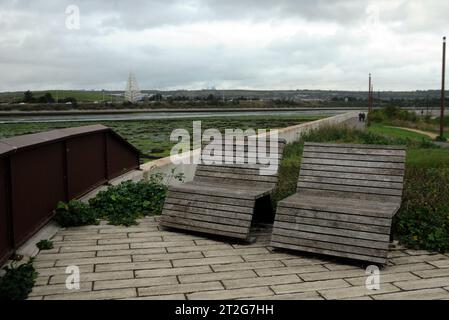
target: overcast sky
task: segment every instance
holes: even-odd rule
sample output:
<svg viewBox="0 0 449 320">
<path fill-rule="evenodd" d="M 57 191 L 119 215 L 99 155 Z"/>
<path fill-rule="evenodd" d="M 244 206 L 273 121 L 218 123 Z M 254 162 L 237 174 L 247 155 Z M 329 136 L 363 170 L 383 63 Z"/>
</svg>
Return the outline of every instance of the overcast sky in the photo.
<svg viewBox="0 0 449 320">
<path fill-rule="evenodd" d="M 368 73 L 372 71 L 376 90 L 397 90 L 436 89 L 440 86 L 441 68 L 441 41 L 449 26 L 449 0 L 388 0 L 384 1 L 340 0 L 318 1 L 284 0 L 273 1 L 263 0 L 151 0 L 108 1 L 90 0 L 0 0 L 0 91 L 54 89 L 124 89 L 129 72 L 134 71 L 141 89 L 201 89 L 214 86 L 218 89 L 319 89 L 366 90 Z M 79 9 L 79 26 L 77 20 L 73 4 Z"/>
</svg>

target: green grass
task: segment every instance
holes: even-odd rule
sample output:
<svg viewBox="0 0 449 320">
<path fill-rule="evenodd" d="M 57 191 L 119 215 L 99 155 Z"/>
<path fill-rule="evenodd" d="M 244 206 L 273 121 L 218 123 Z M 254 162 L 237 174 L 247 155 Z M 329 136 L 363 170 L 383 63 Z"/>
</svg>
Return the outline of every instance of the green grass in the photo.
<svg viewBox="0 0 449 320">
<path fill-rule="evenodd" d="M 415 167 L 420 168 L 449 168 L 449 149 L 417 149 L 411 148 L 407 150 L 406 165 Z"/>
<path fill-rule="evenodd" d="M 172 147 L 176 143 L 170 141 L 170 133 L 177 128 L 183 128 L 192 133 L 192 121 L 198 119 L 168 119 L 164 120 L 126 121 L 100 121 L 100 123 L 113 129 L 138 148 L 142 153 L 144 161 L 168 156 Z M 249 128 L 262 129 L 282 128 L 300 123 L 318 119 L 321 117 L 301 116 L 246 116 L 242 117 L 227 117 L 205 118 L 201 119 L 203 130 L 210 128 L 216 128 L 222 131 L 227 128 L 240 128 L 244 130 Z M 66 123 L 37 123 L 15 124 L 2 124 L 0 127 L 0 138 L 45 131 L 54 129 L 94 124 L 91 122 L 68 122 Z"/>
<path fill-rule="evenodd" d="M 388 126 L 376 123 L 372 123 L 368 129 L 371 132 L 384 135 L 395 138 L 401 138 L 405 139 L 407 138 L 415 140 L 432 140 L 429 136 L 422 134 L 402 129 L 397 128 L 393 128 Z"/>
</svg>

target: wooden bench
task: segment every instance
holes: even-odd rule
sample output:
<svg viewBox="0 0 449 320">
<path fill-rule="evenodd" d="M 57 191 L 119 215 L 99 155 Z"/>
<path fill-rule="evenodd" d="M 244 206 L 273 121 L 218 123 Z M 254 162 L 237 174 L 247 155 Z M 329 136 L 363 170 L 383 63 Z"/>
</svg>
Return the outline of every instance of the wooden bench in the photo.
<svg viewBox="0 0 449 320">
<path fill-rule="evenodd" d="M 315 143 L 305 143 L 297 187 L 297 193 L 279 202 L 272 234 L 271 245 L 275 247 L 335 256 L 383 264 L 387 261 L 392 219 L 400 207 L 403 185 L 404 165 L 406 152 L 403 146 L 394 146 Z"/>
<path fill-rule="evenodd" d="M 235 163 L 225 164 L 198 164 L 193 181 L 177 186 L 169 187 L 160 222 L 161 226 L 212 234 L 245 240 L 249 240 L 250 229 L 257 201 L 270 196 L 277 184 L 278 178 L 277 167 L 267 175 L 262 175 L 259 168 L 267 166 L 258 161 L 252 162 L 250 158 L 257 158 L 246 143 L 244 149 L 245 163 Z M 279 138 L 278 149 L 271 153 L 280 161 L 285 144 L 285 140 Z M 233 148 L 237 148 L 234 143 Z"/>
</svg>

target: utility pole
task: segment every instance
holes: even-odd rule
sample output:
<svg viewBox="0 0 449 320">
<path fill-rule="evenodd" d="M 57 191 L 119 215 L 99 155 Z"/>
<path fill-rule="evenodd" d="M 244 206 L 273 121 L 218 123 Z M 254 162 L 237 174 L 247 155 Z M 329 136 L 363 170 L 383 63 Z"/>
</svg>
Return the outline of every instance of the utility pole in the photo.
<svg viewBox="0 0 449 320">
<path fill-rule="evenodd" d="M 368 112 L 372 111 L 371 110 L 371 88 L 372 90 L 371 81 L 371 72 L 369 75 L 369 83 L 368 98 Z"/>
<path fill-rule="evenodd" d="M 445 70 L 446 50 L 446 37 L 443 37 L 443 51 L 442 72 L 442 80 L 441 99 L 441 103 L 440 124 L 440 137 L 443 138 L 444 124 L 444 113 L 445 103 L 444 105 L 445 99 Z"/>
</svg>

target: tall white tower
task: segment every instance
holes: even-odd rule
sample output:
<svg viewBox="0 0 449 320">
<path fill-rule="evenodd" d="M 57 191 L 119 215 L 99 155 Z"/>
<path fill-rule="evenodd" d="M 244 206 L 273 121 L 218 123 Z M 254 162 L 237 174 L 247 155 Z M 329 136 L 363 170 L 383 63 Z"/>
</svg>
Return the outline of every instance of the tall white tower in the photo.
<svg viewBox="0 0 449 320">
<path fill-rule="evenodd" d="M 137 81 L 133 73 L 130 73 L 128 79 L 125 91 L 125 100 L 134 103 L 138 101 L 142 98 L 142 95 L 139 89 Z"/>
</svg>

